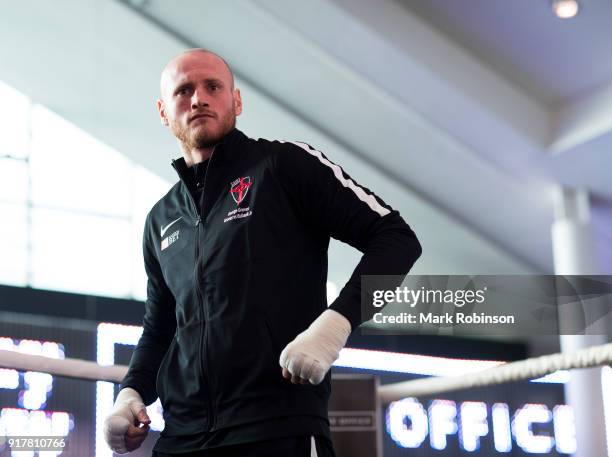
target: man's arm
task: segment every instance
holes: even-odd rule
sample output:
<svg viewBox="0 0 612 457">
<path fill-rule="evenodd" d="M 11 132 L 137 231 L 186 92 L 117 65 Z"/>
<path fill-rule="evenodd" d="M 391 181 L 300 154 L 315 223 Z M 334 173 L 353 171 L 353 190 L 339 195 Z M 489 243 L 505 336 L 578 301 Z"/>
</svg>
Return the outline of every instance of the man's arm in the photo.
<svg viewBox="0 0 612 457">
<path fill-rule="evenodd" d="M 133 353 L 127 374 L 121 385 L 121 389 L 131 387 L 139 393 L 146 405 L 153 403 L 157 397 L 155 384 L 158 370 L 162 360 L 173 338 L 176 328 L 175 305 L 175 299 L 165 282 L 159 263 L 155 254 L 150 228 L 150 214 L 145 225 L 143 240 L 143 253 L 145 268 L 147 275 L 147 297 L 145 305 L 145 315 L 143 321 L 143 332 Z"/>
<path fill-rule="evenodd" d="M 123 381 L 111 413 L 105 418 L 104 433 L 106 442 L 115 453 L 122 454 L 136 450 L 147 437 L 150 422 L 145 405 L 153 403 L 157 397 L 155 384 L 158 370 L 162 360 L 171 342 L 176 328 L 175 301 L 163 278 L 152 244 L 150 234 L 150 213 L 144 226 L 143 249 L 145 268 L 148 279 L 143 332 L 133 353 L 127 374 Z"/>
<path fill-rule="evenodd" d="M 347 243 L 364 253 L 346 285 L 329 308 L 336 311 L 349 320 L 352 330 L 362 323 L 360 302 L 361 298 L 361 275 L 406 275 L 422 252 L 421 246 L 412 230 L 399 214 L 368 189 L 358 184 L 337 165 L 328 160 L 323 154 L 304 143 L 286 143 L 286 149 L 277 155 L 277 164 L 281 182 L 299 212 L 304 215 L 305 223 L 310 224 L 313 230 Z"/>
<path fill-rule="evenodd" d="M 366 275 L 406 275 L 421 254 L 422 249 L 414 233 L 397 212 L 366 188 L 360 186 L 337 165 L 328 160 L 321 152 L 303 143 L 287 143 L 284 150 L 276 156 L 279 179 L 296 209 L 313 231 L 324 237 L 330 236 L 347 243 L 361 251 L 363 255 L 349 280 L 333 303 L 303 332 L 296 337 L 282 352 L 279 362 L 283 370 L 283 376 L 295 383 L 303 383 L 307 380 L 314 384 L 321 382 L 331 365 L 337 358 L 351 331 L 365 320 L 361 314 L 361 276 Z"/>
</svg>

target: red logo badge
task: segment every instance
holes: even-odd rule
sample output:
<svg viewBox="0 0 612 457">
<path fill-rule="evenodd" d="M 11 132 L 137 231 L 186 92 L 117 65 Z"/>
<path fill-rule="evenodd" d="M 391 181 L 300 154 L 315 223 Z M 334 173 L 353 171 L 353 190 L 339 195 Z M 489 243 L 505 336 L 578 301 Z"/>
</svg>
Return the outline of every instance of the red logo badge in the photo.
<svg viewBox="0 0 612 457">
<path fill-rule="evenodd" d="M 247 194 L 252 182 L 250 177 L 242 177 L 237 179 L 231 183 L 230 193 L 235 202 L 239 205 L 243 201 Z"/>
</svg>

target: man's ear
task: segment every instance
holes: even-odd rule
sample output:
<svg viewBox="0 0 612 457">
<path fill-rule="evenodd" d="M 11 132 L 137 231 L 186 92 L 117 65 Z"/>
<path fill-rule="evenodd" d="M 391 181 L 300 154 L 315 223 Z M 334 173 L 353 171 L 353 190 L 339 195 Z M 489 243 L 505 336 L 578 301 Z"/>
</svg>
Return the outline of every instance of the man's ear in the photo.
<svg viewBox="0 0 612 457">
<path fill-rule="evenodd" d="M 162 125 L 168 126 L 169 125 L 169 121 L 166 114 L 165 107 L 163 100 L 159 99 L 157 101 L 157 108 L 160 118 Z"/>
<path fill-rule="evenodd" d="M 234 92 L 234 103 L 235 115 L 237 116 L 241 114 L 243 106 L 242 103 L 240 91 L 239 89 L 235 89 Z"/>
</svg>

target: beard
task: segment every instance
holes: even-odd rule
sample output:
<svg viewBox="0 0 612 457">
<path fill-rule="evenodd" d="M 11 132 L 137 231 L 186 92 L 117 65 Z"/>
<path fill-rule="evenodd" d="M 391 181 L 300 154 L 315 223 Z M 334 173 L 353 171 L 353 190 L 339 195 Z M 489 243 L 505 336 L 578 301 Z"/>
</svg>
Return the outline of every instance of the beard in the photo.
<svg viewBox="0 0 612 457">
<path fill-rule="evenodd" d="M 230 110 L 222 117 L 208 118 L 204 124 L 197 125 L 193 128 L 188 124 L 184 126 L 180 124 L 175 120 L 170 125 L 172 131 L 175 136 L 188 150 L 209 148 L 219 143 L 223 137 L 234 129 L 236 122 L 236 116 L 234 110 Z"/>
</svg>

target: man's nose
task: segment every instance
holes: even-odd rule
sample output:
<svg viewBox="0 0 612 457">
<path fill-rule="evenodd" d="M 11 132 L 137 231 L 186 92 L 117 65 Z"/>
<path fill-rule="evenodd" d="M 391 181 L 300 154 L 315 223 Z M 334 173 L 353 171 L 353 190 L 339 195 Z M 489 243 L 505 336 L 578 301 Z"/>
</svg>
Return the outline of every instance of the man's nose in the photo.
<svg viewBox="0 0 612 457">
<path fill-rule="evenodd" d="M 192 101 L 192 109 L 196 109 L 200 107 L 206 107 L 209 105 L 206 92 L 205 90 L 198 88 L 193 92 L 191 103 Z"/>
</svg>

